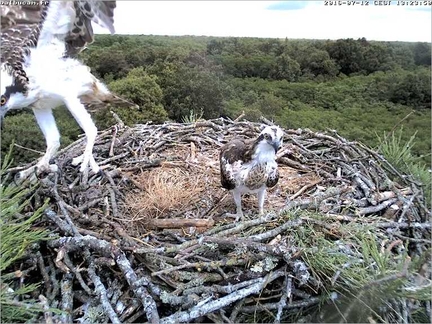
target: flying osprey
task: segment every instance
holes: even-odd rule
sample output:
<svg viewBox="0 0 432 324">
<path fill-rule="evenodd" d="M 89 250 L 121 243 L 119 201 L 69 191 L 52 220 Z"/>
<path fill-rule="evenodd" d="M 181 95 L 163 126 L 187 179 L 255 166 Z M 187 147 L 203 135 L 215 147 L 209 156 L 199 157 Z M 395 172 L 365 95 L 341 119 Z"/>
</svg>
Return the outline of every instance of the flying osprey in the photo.
<svg viewBox="0 0 432 324">
<path fill-rule="evenodd" d="M 85 105 L 102 105 L 108 103 L 132 106 L 132 104 L 110 93 L 106 86 L 92 75 L 89 68 L 73 57 L 94 41 L 92 21 L 114 33 L 113 18 L 116 1 L 81 0 L 77 1 L 25 1 L 26 5 L 12 5 L 20 1 L 11 1 L 9 5 L 1 4 L 1 99 L 0 118 L 1 122 L 9 110 L 31 107 L 37 122 L 46 140 L 47 150 L 36 166 L 21 172 L 18 177 L 25 178 L 35 171 L 57 171 L 57 165 L 50 165 L 50 161 L 60 146 L 60 135 L 51 109 L 62 105 L 66 106 L 85 133 L 87 141 L 84 153 L 72 161 L 73 166 L 81 164 L 80 171 L 84 172 L 90 167 L 96 174 L 100 169 L 93 156 L 93 147 L 97 133 L 97 129 L 90 115 L 85 109 Z"/>
<path fill-rule="evenodd" d="M 276 154 L 282 145 L 283 139 L 283 132 L 278 126 L 267 126 L 262 130 L 257 139 L 246 141 L 240 139 L 236 139 L 226 144 L 221 148 L 220 157 L 220 171 L 222 188 L 232 191 L 236 207 L 236 214 L 227 213 L 226 216 L 235 217 L 236 221 L 243 217 L 241 202 L 241 195 L 244 193 L 257 193 L 258 197 L 259 213 L 262 215 L 266 189 L 276 185 L 279 179 L 279 174 L 276 161 Z"/>
</svg>

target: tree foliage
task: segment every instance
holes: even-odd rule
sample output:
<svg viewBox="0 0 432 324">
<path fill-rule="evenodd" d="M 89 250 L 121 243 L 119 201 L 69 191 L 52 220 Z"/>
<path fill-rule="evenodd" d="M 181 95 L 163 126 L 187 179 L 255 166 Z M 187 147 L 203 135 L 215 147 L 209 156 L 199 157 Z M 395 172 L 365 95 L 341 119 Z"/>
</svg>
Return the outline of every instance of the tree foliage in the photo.
<svg viewBox="0 0 432 324">
<path fill-rule="evenodd" d="M 147 74 L 143 67 L 133 69 L 128 73 L 127 77 L 114 81 L 109 84 L 110 89 L 119 95 L 139 105 L 139 109 L 118 109 L 117 112 L 126 124 L 131 124 L 144 123 L 149 120 L 158 123 L 162 122 L 168 118 L 167 114 L 162 104 L 163 93 L 157 82 L 157 76 Z M 104 120 L 103 118 L 99 118 L 102 124 Z"/>
</svg>

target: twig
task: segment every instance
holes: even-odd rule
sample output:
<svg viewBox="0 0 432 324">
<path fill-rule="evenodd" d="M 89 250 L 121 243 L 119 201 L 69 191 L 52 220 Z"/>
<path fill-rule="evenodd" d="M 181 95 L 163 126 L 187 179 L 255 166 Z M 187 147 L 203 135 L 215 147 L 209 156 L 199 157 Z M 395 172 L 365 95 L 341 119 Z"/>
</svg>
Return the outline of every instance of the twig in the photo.
<svg viewBox="0 0 432 324">
<path fill-rule="evenodd" d="M 161 275 L 170 273 L 174 271 L 190 268 L 215 268 L 223 266 L 229 266 L 245 264 L 247 263 L 247 260 L 243 259 L 239 258 L 241 259 L 228 259 L 220 261 L 202 262 L 200 262 L 188 263 L 173 267 L 168 268 L 155 272 L 154 272 L 150 275 L 155 276 L 159 276 Z"/>
<path fill-rule="evenodd" d="M 120 324 L 121 323 L 117 315 L 112 307 L 108 298 L 106 289 L 101 280 L 99 276 L 97 276 L 93 262 L 91 261 L 88 269 L 88 273 L 95 286 L 95 291 L 97 294 L 104 310 L 110 319 L 112 323 L 116 324 Z"/>
<path fill-rule="evenodd" d="M 113 217 L 115 218 L 119 218 L 119 214 L 116 197 L 114 190 L 110 187 L 106 188 L 108 189 L 110 196 L 110 197 L 112 208 Z"/>
<path fill-rule="evenodd" d="M 41 272 L 43 278 L 47 293 L 49 294 L 51 293 L 53 289 L 51 281 L 49 276 L 46 270 L 42 255 L 40 251 L 37 251 L 36 253 L 36 257 L 40 272 Z"/>
<path fill-rule="evenodd" d="M 238 314 L 243 306 L 245 302 L 245 299 L 242 299 L 238 301 L 234 307 L 229 318 L 229 319 L 231 323 L 235 323 L 237 318 Z"/>
<path fill-rule="evenodd" d="M 238 122 L 239 120 L 245 116 L 245 114 L 243 110 L 242 112 L 238 117 L 233 120 L 233 122 Z"/>
<path fill-rule="evenodd" d="M 74 273 L 77 279 L 81 286 L 84 290 L 89 296 L 92 296 L 93 292 L 92 291 L 84 281 L 81 275 L 80 271 L 77 270 L 72 263 L 72 262 L 66 252 L 63 257 L 65 265 Z"/>
<path fill-rule="evenodd" d="M 73 230 L 71 225 L 67 223 L 60 219 L 60 218 L 51 208 L 47 208 L 44 213 L 47 217 L 49 219 L 55 223 L 64 233 L 69 234 L 73 234 Z"/>
<path fill-rule="evenodd" d="M 381 203 L 381 204 L 374 206 L 367 207 L 359 209 L 357 212 L 358 215 L 363 215 L 375 213 L 381 211 L 394 203 L 398 200 L 397 198 L 393 198 L 391 199 L 390 199 Z"/>
<path fill-rule="evenodd" d="M 236 301 L 244 298 L 252 294 L 256 294 L 266 286 L 267 284 L 284 275 L 284 271 L 279 270 L 269 274 L 265 277 L 260 279 L 260 281 L 254 284 L 249 287 L 239 290 L 228 295 L 211 302 L 198 306 L 198 305 L 187 311 L 179 311 L 168 317 L 162 318 L 160 323 L 170 323 L 187 322 L 204 315 L 215 311 Z"/>
<path fill-rule="evenodd" d="M 54 301 L 59 293 L 60 287 L 59 283 L 56 277 L 57 275 L 55 267 L 53 262 L 52 259 L 48 258 L 48 261 L 50 269 L 51 274 L 50 275 L 50 281 L 52 284 L 52 291 L 48 294 L 48 298 L 50 301 Z"/>
<path fill-rule="evenodd" d="M 52 324 L 54 323 L 50 309 L 50 307 L 48 303 L 48 299 L 44 296 L 41 294 L 39 297 L 40 302 L 42 305 L 44 312 L 44 317 L 47 324 Z"/>
<path fill-rule="evenodd" d="M 246 306 L 242 307 L 240 311 L 246 313 L 254 313 L 258 311 L 267 310 L 274 310 L 278 309 L 279 305 L 279 303 L 270 303 L 266 304 L 259 304 L 252 306 Z M 316 297 L 311 297 L 310 299 L 306 300 L 293 302 L 286 305 L 284 308 L 285 309 L 303 308 L 318 304 L 321 300 L 320 298 Z"/>
<path fill-rule="evenodd" d="M 73 275 L 69 273 L 63 274 L 63 278 L 60 285 L 61 289 L 62 300 L 61 301 L 61 309 L 63 312 L 60 316 L 61 321 L 64 323 L 72 323 L 73 321 L 72 317 L 73 303 L 73 296 L 72 285 Z"/>
<path fill-rule="evenodd" d="M 280 226 L 276 228 L 263 233 L 251 236 L 250 239 L 254 241 L 261 241 L 274 237 L 283 232 L 289 228 L 296 227 L 298 227 L 304 222 L 300 219 L 298 219 L 293 221 L 289 221 Z"/>
<path fill-rule="evenodd" d="M 208 228 L 213 226 L 215 222 L 214 221 L 213 219 L 152 219 L 149 224 L 150 227 L 163 228 L 172 228 L 195 227 L 204 227 Z"/>
<path fill-rule="evenodd" d="M 138 281 L 138 278 L 131 266 L 125 255 L 119 249 L 115 249 L 114 254 L 116 258 L 117 263 L 124 275 L 128 283 L 131 287 L 136 295 L 141 301 L 143 305 L 147 318 L 150 323 L 159 323 L 159 316 L 156 304 L 154 300 L 151 296 L 143 286 L 137 285 Z"/>
<path fill-rule="evenodd" d="M 406 240 L 412 242 L 425 244 L 430 245 L 432 244 L 432 241 L 430 240 L 422 239 L 418 239 L 405 236 L 404 236 L 400 234 L 395 233 L 394 235 L 402 239 L 402 240 Z"/>
<path fill-rule="evenodd" d="M 292 281 L 291 277 L 290 277 L 286 275 L 285 278 L 283 286 L 283 293 L 279 302 L 279 305 L 277 309 L 277 312 L 274 323 L 280 323 L 282 314 L 282 312 L 287 303 L 287 300 L 291 297 Z"/>
<path fill-rule="evenodd" d="M 314 181 L 304 186 L 294 194 L 290 197 L 290 200 L 294 200 L 295 199 L 308 189 L 314 186 L 322 181 L 322 179 L 321 179 Z"/>
<path fill-rule="evenodd" d="M 66 211 L 65 204 L 63 200 L 60 196 L 58 192 L 57 184 L 58 182 L 58 175 L 56 172 L 55 177 L 55 179 L 53 188 L 53 192 L 58 205 L 63 214 L 64 217 L 69 225 L 70 230 L 76 235 L 78 236 L 80 235 L 74 224 L 69 216 L 68 212 Z"/>
<path fill-rule="evenodd" d="M 40 156 L 44 155 L 44 152 L 43 152 L 29 148 L 22 146 L 18 144 L 14 143 L 14 147 L 15 146 L 22 149 L 35 153 L 39 154 Z"/>
<path fill-rule="evenodd" d="M 323 200 L 352 191 L 354 189 L 351 187 L 342 187 L 338 188 L 330 188 L 325 192 L 315 196 L 313 198 L 296 201 L 291 201 L 284 207 L 282 211 L 285 212 L 291 209 L 297 208 L 304 209 L 308 208 L 309 209 L 317 209 Z"/>
<path fill-rule="evenodd" d="M 273 126 L 275 124 L 263 116 L 261 116 L 260 119 L 263 123 L 269 125 L 269 126 Z"/>
</svg>

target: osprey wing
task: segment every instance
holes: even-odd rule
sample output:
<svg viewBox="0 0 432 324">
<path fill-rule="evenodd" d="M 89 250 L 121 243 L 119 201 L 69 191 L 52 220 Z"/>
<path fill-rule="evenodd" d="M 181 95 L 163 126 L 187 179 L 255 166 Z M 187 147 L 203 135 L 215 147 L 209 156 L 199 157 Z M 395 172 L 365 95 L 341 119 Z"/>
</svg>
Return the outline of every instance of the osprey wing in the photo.
<svg viewBox="0 0 432 324">
<path fill-rule="evenodd" d="M 237 139 L 228 143 L 221 148 L 220 155 L 220 168 L 221 184 L 223 188 L 230 190 L 234 189 L 236 185 L 236 169 L 239 167 L 234 164 L 244 163 L 248 160 L 250 160 L 250 158 L 247 153 L 248 153 L 248 148 L 246 144 L 243 140 Z"/>
<path fill-rule="evenodd" d="M 40 20 L 40 13 L 43 6 L 41 2 L 40 3 L 29 5 L 1 5 L 1 25 L 2 33 L 4 28 L 12 27 L 18 25 L 38 24 Z"/>
<path fill-rule="evenodd" d="M 94 22 L 114 33 L 113 18 L 116 1 L 81 0 L 77 1 L 40 1 L 31 5 L 1 5 L 1 62 L 3 67 L 10 70 L 16 81 L 26 87 L 28 83 L 28 79 L 23 69 L 24 59 L 32 47 L 43 46 L 50 43 L 55 39 L 59 39 L 65 42 L 66 56 L 74 56 L 83 50 L 86 45 L 94 42 L 94 35 L 91 22 Z"/>
<path fill-rule="evenodd" d="M 26 85 L 28 81 L 27 77 L 23 69 L 24 56 L 29 53 L 30 47 L 36 46 L 42 20 L 47 8 L 46 2 L 41 2 L 28 5 L 1 5 L 1 45 L 0 47 L 2 68 L 8 69 L 14 77 L 16 82 Z"/>
<path fill-rule="evenodd" d="M 272 167 L 268 175 L 267 182 L 266 180 L 266 185 L 268 188 L 272 188 L 273 187 L 278 183 L 279 179 L 279 172 L 276 164 L 274 167 Z"/>
<path fill-rule="evenodd" d="M 115 32 L 114 27 L 114 10 L 116 7 L 116 1 L 82 0 L 77 1 L 54 1 L 50 2 L 40 35 L 38 42 L 39 47 L 51 42 L 53 38 L 64 40 L 66 44 L 66 56 L 74 56 L 83 50 L 86 46 L 94 41 L 94 34 L 91 22 L 94 22 L 109 30 L 112 35 Z"/>
</svg>

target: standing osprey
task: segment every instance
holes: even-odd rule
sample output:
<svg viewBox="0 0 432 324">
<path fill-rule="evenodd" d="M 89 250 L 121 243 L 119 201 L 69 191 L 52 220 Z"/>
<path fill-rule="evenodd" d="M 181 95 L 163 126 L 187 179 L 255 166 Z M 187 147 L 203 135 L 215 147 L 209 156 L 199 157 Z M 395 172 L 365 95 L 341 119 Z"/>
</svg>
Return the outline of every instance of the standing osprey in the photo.
<svg viewBox="0 0 432 324">
<path fill-rule="evenodd" d="M 47 147 L 46 152 L 36 166 L 20 172 L 19 177 L 25 178 L 35 171 L 56 171 L 58 166 L 48 164 L 60 146 L 60 135 L 51 109 L 62 105 L 66 106 L 85 133 L 87 142 L 83 155 L 73 159 L 72 164 L 77 165 L 81 163 L 80 171 L 84 172 L 90 167 L 96 174 L 100 169 L 93 156 L 93 147 L 97 133 L 97 129 L 90 115 L 86 110 L 84 104 L 93 104 L 116 103 L 132 105 L 128 102 L 110 93 L 106 86 L 92 75 L 89 68 L 73 57 L 95 40 L 91 23 L 94 22 L 114 33 L 113 18 L 116 1 L 79 0 L 81 1 L 31 1 L 26 5 L 14 5 L 13 1 L 8 5 L 1 5 L 1 97 L 0 120 L 3 120 L 5 114 L 12 109 L 32 108 L 37 122 L 46 140 Z"/>
<path fill-rule="evenodd" d="M 276 185 L 279 179 L 279 175 L 276 161 L 276 153 L 282 145 L 283 139 L 283 132 L 278 126 L 267 126 L 262 131 L 256 140 L 245 141 L 236 139 L 221 148 L 220 157 L 220 170 L 222 187 L 232 191 L 237 210 L 235 215 L 228 213 L 227 216 L 236 217 L 236 221 L 243 217 L 241 202 L 241 195 L 244 193 L 257 193 L 258 197 L 259 213 L 263 214 L 263 208 L 266 190 Z"/>
</svg>

